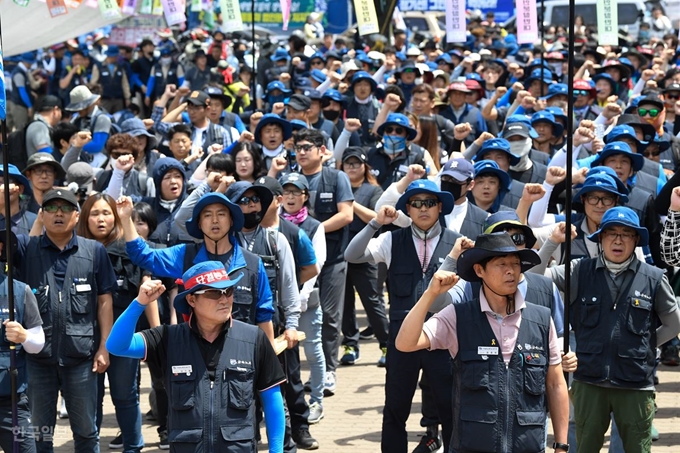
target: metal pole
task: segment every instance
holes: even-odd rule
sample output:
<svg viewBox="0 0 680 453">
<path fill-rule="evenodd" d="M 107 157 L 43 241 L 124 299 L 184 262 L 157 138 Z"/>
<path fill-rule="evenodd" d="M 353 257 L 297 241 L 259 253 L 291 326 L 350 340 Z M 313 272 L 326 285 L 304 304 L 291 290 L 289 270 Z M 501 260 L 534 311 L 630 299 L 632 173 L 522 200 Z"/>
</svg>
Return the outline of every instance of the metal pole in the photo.
<svg viewBox="0 0 680 453">
<path fill-rule="evenodd" d="M 7 124 L 6 119 L 2 121 L 2 134 L 3 176 L 5 210 L 4 214 L 6 231 L 4 249 L 7 262 L 7 273 L 8 315 L 9 321 L 14 321 L 14 299 L 13 276 L 13 262 L 11 242 L 12 235 L 11 228 L 11 217 L 9 183 L 9 158 Z M 13 453 L 18 453 L 19 449 L 18 440 L 16 433 L 18 429 L 17 388 L 17 380 L 18 372 L 16 366 L 16 344 L 9 342 L 10 354 L 11 407 L 12 415 L 12 428 L 13 438 L 12 449 Z M 2 26 L 0 17 L 0 58 L 3 46 L 2 39 Z M 0 96 L 4 96 L 6 94 L 1 92 Z"/>
<path fill-rule="evenodd" d="M 545 9 L 544 0 L 541 0 L 541 8 L 539 18 L 540 16 L 540 28 L 541 50 L 542 48 L 540 62 L 541 71 L 541 75 L 543 74 L 545 59 L 545 41 L 544 36 L 545 32 L 544 21 L 544 13 Z M 544 83 L 540 83 L 540 91 L 541 97 L 545 96 Z"/>
<path fill-rule="evenodd" d="M 251 88 L 250 101 L 253 106 L 252 110 L 256 110 L 257 106 L 257 72 L 256 49 L 255 26 L 254 13 L 255 15 L 255 0 L 251 0 L 251 29 L 252 37 L 251 44 L 252 60 L 253 64 L 251 80 Z"/>
<path fill-rule="evenodd" d="M 573 138 L 574 112 L 574 106 L 573 85 L 574 81 L 575 27 L 575 0 L 569 0 L 569 26 L 568 49 L 568 99 L 567 128 L 568 132 L 567 139 L 566 158 L 567 162 L 566 169 L 566 200 L 565 204 L 566 220 L 565 262 L 564 311 L 564 351 L 569 352 L 569 327 L 570 323 L 569 314 L 569 309 L 571 297 L 571 237 L 572 185 Z"/>
</svg>

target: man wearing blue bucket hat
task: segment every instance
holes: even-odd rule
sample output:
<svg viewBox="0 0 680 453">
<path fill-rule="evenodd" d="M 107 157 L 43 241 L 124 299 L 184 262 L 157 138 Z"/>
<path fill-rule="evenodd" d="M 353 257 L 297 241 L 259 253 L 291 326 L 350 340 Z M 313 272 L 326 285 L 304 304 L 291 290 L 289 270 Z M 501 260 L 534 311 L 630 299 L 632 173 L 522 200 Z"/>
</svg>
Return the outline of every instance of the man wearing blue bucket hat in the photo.
<svg viewBox="0 0 680 453">
<path fill-rule="evenodd" d="M 368 146 L 373 145 L 377 140 L 373 130 L 374 124 L 381 108 L 380 102 L 373 95 L 377 88 L 377 84 L 370 74 L 364 71 L 357 71 L 352 78 L 350 87 L 355 96 L 349 98 L 346 109 L 346 118 L 354 118 L 361 121 L 361 128 L 357 131 L 360 135 L 362 146 Z"/>
<path fill-rule="evenodd" d="M 482 160 L 475 163 L 474 168 L 474 185 L 468 194 L 468 200 L 480 208 L 490 213 L 494 213 L 500 210 L 507 210 L 512 208 L 504 204 L 513 183 L 507 172 L 503 171 L 495 161 L 489 160 Z"/>
<path fill-rule="evenodd" d="M 633 211 L 625 207 L 613 207 L 604 214 L 597 230 L 587 237 L 602 250 L 595 257 L 574 261 L 571 268 L 572 299 L 569 303 L 571 325 L 575 333 L 578 367 L 575 372 L 572 391 L 579 451 L 600 451 L 612 414 L 618 428 L 625 451 L 651 451 L 654 410 L 654 372 L 657 347 L 676 337 L 680 330 L 680 313 L 672 290 L 664 271 L 637 259 L 634 249 L 648 245 L 649 235 Z M 562 265 L 550 268 L 550 275 L 560 289 L 565 290 L 565 269 Z"/>
<path fill-rule="evenodd" d="M 434 182 L 423 178 L 411 183 L 394 207 L 387 205 L 381 207 L 376 218 L 354 237 L 346 249 L 345 258 L 352 263 L 385 263 L 388 268 L 390 310 L 389 340 L 387 350 L 387 370 L 381 446 L 383 452 L 405 452 L 407 447 L 407 433 L 405 428 L 421 368 L 425 374 L 434 396 L 436 410 L 441 423 L 445 451 L 449 451 L 448 446 L 453 427 L 452 423 L 451 398 L 452 379 L 450 361 L 446 351 L 403 353 L 395 348 L 394 341 L 405 317 L 413 307 L 437 269 L 460 235 L 442 225 L 443 218 L 454 209 L 454 197 L 448 192 L 440 191 Z M 411 218 L 411 226 L 384 233 L 374 239 L 374 234 L 381 226 L 393 223 L 397 218 L 397 210 L 403 212 Z M 438 448 L 440 444 L 439 435 L 435 425 L 433 432 L 428 430 L 426 441 Z"/>
<path fill-rule="evenodd" d="M 32 226 L 36 218 L 36 214 L 21 207 L 20 202 L 20 196 L 24 195 L 30 198 L 32 193 L 31 186 L 27 178 L 24 177 L 15 165 L 9 164 L 9 170 L 8 177 L 5 178 L 4 171 L 4 167 L 0 165 L 0 230 L 6 229 L 4 190 L 10 189 L 10 208 L 11 218 L 10 222 L 12 231 L 16 234 L 22 234 L 29 235 Z"/>
<path fill-rule="evenodd" d="M 273 342 L 274 338 L 272 320 L 274 312 L 271 291 L 263 264 L 260 258 L 240 246 L 233 235 L 243 227 L 244 217 L 240 207 L 229 200 L 223 193 L 211 192 L 202 196 L 194 207 L 191 219 L 186 222 L 186 230 L 197 242 L 190 244 L 180 244 L 164 249 L 153 249 L 138 235 L 131 219 L 133 201 L 128 197 L 121 197 L 118 201 L 118 211 L 124 229 L 126 244 L 126 251 L 132 263 L 152 272 L 155 276 L 178 279 L 184 272 L 195 264 L 212 259 L 222 262 L 229 275 L 245 274 L 243 280 L 235 290 L 235 302 L 232 312 L 235 319 L 258 325 Z"/>
<path fill-rule="evenodd" d="M 269 444 L 269 452 L 283 453 L 284 409 L 280 389 L 285 377 L 272 346 L 260 329 L 234 319 L 232 309 L 237 303 L 234 299 L 235 288 L 244 275 L 240 274 L 230 279 L 221 261 L 206 261 L 193 266 L 183 274 L 182 279 L 185 290 L 175 297 L 174 306 L 177 312 L 188 318 L 188 322 L 172 325 L 165 325 L 135 333 L 136 322 L 150 302 L 156 300 L 166 289 L 160 280 L 150 280 L 141 285 L 138 296 L 117 320 L 107 341 L 107 348 L 112 354 L 146 360 L 164 371 L 169 406 L 168 419 L 170 448 L 192 451 L 230 451 L 257 452 L 256 439 L 255 394 L 259 395 L 264 410 Z"/>
</svg>

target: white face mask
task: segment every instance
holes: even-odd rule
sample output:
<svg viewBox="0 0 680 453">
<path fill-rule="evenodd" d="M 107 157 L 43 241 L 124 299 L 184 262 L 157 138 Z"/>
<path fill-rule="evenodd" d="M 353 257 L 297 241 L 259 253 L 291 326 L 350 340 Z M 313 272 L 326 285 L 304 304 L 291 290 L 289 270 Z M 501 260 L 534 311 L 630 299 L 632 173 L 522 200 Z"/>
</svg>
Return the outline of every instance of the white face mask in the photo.
<svg viewBox="0 0 680 453">
<path fill-rule="evenodd" d="M 553 68 L 553 69 L 555 73 L 558 77 L 561 76 L 562 76 L 563 69 L 562 62 L 552 62 L 548 64 Z"/>
<path fill-rule="evenodd" d="M 510 149 L 512 153 L 520 157 L 520 158 L 528 155 L 532 148 L 532 141 L 529 137 L 522 141 L 516 141 L 510 142 Z"/>
<path fill-rule="evenodd" d="M 172 57 L 162 57 L 160 60 L 161 64 L 165 66 L 169 66 L 172 61 Z"/>
</svg>

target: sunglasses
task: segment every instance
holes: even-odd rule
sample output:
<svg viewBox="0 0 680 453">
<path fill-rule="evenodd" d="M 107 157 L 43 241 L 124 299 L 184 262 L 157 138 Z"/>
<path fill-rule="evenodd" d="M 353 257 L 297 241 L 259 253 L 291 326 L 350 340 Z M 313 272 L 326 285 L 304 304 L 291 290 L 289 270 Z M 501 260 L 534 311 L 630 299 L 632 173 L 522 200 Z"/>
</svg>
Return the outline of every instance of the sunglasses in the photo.
<svg viewBox="0 0 680 453">
<path fill-rule="evenodd" d="M 412 68 L 406 68 L 401 71 L 403 73 L 413 73 L 416 71 Z"/>
<path fill-rule="evenodd" d="M 588 96 L 590 95 L 590 91 L 586 90 L 574 90 L 573 92 L 575 96 Z"/>
<path fill-rule="evenodd" d="M 213 300 L 219 300 L 223 296 L 227 298 L 232 297 L 234 292 L 234 287 L 230 287 L 225 289 L 220 290 L 216 289 L 212 289 L 200 290 L 191 294 L 198 295 L 202 295 L 208 299 Z"/>
<path fill-rule="evenodd" d="M 252 202 L 253 203 L 259 203 L 261 200 L 260 196 L 254 195 L 249 197 L 244 196 L 240 198 L 239 203 L 241 205 L 248 205 Z"/>
<path fill-rule="evenodd" d="M 516 233 L 511 235 L 511 238 L 513 242 L 516 246 L 522 246 L 526 244 L 526 238 L 524 234 L 522 233 Z"/>
<path fill-rule="evenodd" d="M 660 114 L 661 110 L 657 108 L 648 109 L 642 108 L 638 108 L 638 115 L 641 117 L 648 115 L 653 118 L 657 117 Z"/>
<path fill-rule="evenodd" d="M 405 133 L 405 129 L 401 127 L 396 127 L 389 126 L 385 127 L 385 133 L 389 135 L 393 134 L 400 135 Z"/>
<path fill-rule="evenodd" d="M 661 153 L 661 151 L 660 150 L 650 151 L 646 150 L 642 152 L 643 156 L 648 158 L 651 157 L 656 157 L 660 155 Z"/>
<path fill-rule="evenodd" d="M 680 99 L 680 94 L 676 94 L 672 95 L 670 94 L 666 94 L 666 99 L 671 100 L 676 100 Z"/>
<path fill-rule="evenodd" d="M 315 146 L 314 144 L 305 144 L 303 145 L 296 145 L 294 146 L 294 150 L 297 152 L 308 152 L 312 150 Z"/>
<path fill-rule="evenodd" d="M 420 209 L 424 206 L 428 208 L 432 208 L 438 205 L 440 200 L 436 199 L 427 199 L 425 200 L 414 200 L 407 202 L 408 205 L 416 209 Z"/>
<path fill-rule="evenodd" d="M 42 207 L 43 211 L 46 212 L 51 213 L 55 213 L 59 210 L 66 214 L 74 212 L 76 209 L 76 207 L 70 204 L 65 204 L 63 205 L 47 205 Z"/>
</svg>

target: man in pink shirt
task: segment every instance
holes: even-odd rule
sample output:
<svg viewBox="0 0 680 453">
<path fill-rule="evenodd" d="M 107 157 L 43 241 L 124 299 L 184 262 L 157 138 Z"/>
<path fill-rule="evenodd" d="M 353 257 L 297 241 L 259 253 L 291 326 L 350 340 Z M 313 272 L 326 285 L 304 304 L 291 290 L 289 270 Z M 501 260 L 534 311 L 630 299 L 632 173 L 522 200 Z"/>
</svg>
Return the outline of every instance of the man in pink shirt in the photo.
<svg viewBox="0 0 680 453">
<path fill-rule="evenodd" d="M 459 304 L 449 306 L 424 323 L 428 310 L 437 296 L 446 292 L 459 280 L 457 274 L 441 271 L 436 273 L 420 299 L 406 317 L 396 339 L 396 348 L 404 352 L 420 350 L 449 349 L 454 364 L 453 405 L 454 428 L 449 453 L 476 451 L 510 453 L 545 451 L 546 412 L 550 412 L 556 441 L 552 448 L 559 453 L 566 453 L 569 407 L 567 390 L 555 328 L 548 308 L 525 302 L 517 288 L 521 274 L 541 262 L 536 252 L 528 249 L 517 250 L 509 234 L 503 232 L 479 236 L 473 248 L 466 249 L 458 259 L 459 276 L 469 282 L 481 281 L 482 285 L 478 298 Z"/>
</svg>

